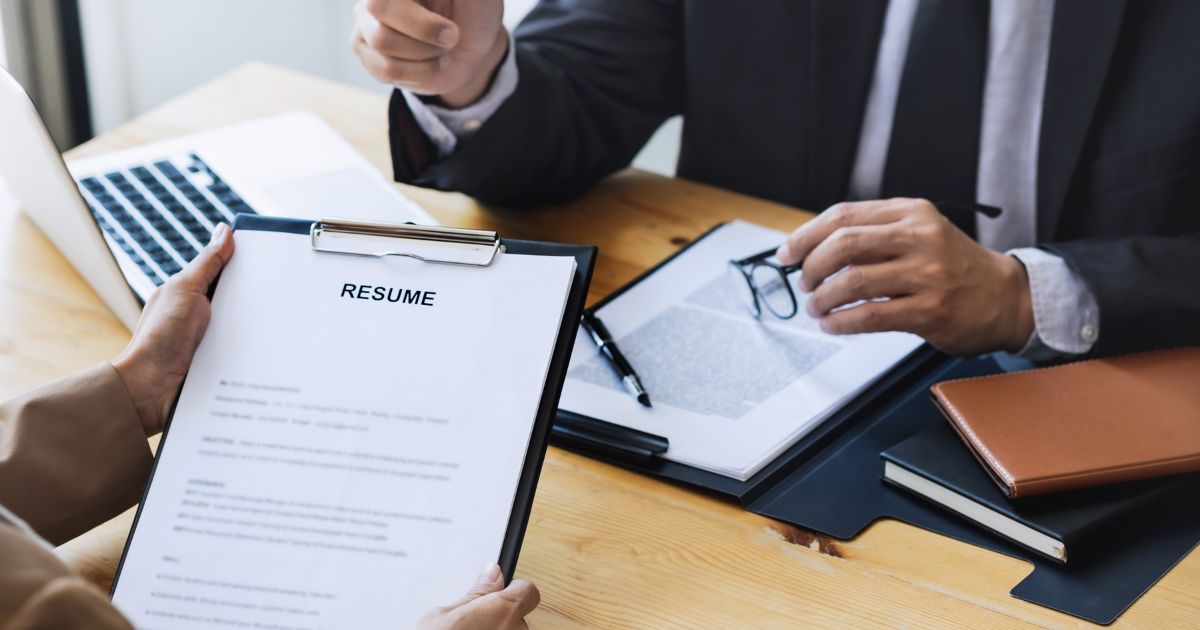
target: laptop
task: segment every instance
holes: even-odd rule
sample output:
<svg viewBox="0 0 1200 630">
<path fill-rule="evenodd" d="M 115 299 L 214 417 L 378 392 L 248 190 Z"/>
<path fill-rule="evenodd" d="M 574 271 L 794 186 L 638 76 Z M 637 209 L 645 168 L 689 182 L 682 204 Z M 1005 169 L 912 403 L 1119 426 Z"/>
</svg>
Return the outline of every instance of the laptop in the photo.
<svg viewBox="0 0 1200 630">
<path fill-rule="evenodd" d="M 64 163 L 26 92 L 4 69 L 0 70 L 0 175 L 22 209 L 83 276 L 123 324 L 132 330 L 150 293 L 197 255 L 218 223 L 231 223 L 239 212 L 317 220 L 327 216 L 390 223 L 437 224 L 430 215 L 400 192 L 316 114 L 293 112 Z"/>
</svg>

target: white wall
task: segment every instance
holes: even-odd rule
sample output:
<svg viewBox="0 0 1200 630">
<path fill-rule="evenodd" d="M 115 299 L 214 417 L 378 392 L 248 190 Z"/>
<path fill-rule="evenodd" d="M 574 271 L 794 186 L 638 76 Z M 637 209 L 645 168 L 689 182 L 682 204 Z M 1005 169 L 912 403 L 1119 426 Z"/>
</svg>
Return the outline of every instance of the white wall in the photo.
<svg viewBox="0 0 1200 630">
<path fill-rule="evenodd" d="M 80 3 L 95 127 L 101 132 L 250 60 L 261 60 L 358 85 L 376 87 L 354 57 L 348 45 L 353 0 L 206 0 L 202 3 L 185 0 L 90 0 Z"/>
<path fill-rule="evenodd" d="M 385 91 L 362 67 L 347 43 L 353 24 L 351 9 L 357 0 L 203 0 L 88 0 L 80 3 L 94 127 L 100 134 L 167 100 L 250 60 L 266 61 L 370 89 Z M 678 147 L 678 121 L 669 124 L 634 162 L 640 167 L 672 174 Z M 505 22 L 513 27 L 536 4 L 536 0 L 507 0 Z"/>
<path fill-rule="evenodd" d="M 170 98 L 250 60 L 270 62 L 381 92 L 389 89 L 375 82 L 359 63 L 348 43 L 353 24 L 352 9 L 357 0 L 204 0 L 89 0 L 80 3 L 95 125 L 98 132 L 106 131 Z M 515 25 L 537 0 L 509 0 L 506 20 Z"/>
<path fill-rule="evenodd" d="M 12 205 L 13 201 L 5 183 L 2 177 L 0 177 L 0 208 L 6 209 Z M 2 18 L 2 11 L 0 11 L 0 66 L 7 67 L 7 58 L 4 38 L 4 34 Z"/>
</svg>

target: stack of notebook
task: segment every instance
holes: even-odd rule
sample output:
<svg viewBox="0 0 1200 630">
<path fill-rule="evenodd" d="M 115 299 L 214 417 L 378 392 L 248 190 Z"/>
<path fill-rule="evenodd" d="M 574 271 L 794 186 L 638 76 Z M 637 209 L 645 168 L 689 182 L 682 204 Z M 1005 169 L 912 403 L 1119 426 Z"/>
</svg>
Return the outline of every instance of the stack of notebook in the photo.
<svg viewBox="0 0 1200 630">
<path fill-rule="evenodd" d="M 1169 500 L 1195 500 L 1182 495 L 1194 487 L 1185 473 L 1200 471 L 1200 349 L 1181 349 L 1096 360 L 1016 373 L 939 383 L 933 387 L 934 400 L 950 422 L 915 435 L 883 452 L 885 481 L 932 501 L 1006 538 L 1060 562 L 1085 554 L 1105 533 Z"/>
</svg>

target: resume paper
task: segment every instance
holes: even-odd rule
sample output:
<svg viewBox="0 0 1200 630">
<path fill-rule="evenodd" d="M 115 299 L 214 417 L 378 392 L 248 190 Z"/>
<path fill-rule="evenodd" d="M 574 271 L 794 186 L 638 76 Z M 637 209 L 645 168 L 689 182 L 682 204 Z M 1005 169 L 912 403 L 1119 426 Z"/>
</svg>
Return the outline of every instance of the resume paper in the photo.
<svg viewBox="0 0 1200 630">
<path fill-rule="evenodd" d="M 140 628 L 411 628 L 426 611 L 463 597 L 484 565 L 498 560 L 575 268 L 574 258 L 501 254 L 489 268 L 432 264 L 399 257 L 374 258 L 312 251 L 307 236 L 261 231 L 237 231 L 235 253 L 214 291 L 212 320 L 184 384 L 114 590 L 113 602 Z"/>
</svg>

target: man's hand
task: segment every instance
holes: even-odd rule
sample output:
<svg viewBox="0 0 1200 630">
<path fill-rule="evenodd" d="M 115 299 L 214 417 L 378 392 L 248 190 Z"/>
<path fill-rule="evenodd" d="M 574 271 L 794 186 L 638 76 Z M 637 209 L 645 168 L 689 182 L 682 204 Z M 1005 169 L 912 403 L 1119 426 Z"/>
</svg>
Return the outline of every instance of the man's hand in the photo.
<svg viewBox="0 0 1200 630">
<path fill-rule="evenodd" d="M 972 355 L 998 350 L 1020 351 L 1034 330 L 1030 292 L 1023 265 L 1016 259 L 982 247 L 958 229 L 925 199 L 897 199 L 837 204 L 793 232 L 777 254 L 783 265 L 804 261 L 800 289 L 811 294 L 807 307 L 809 314 L 819 319 L 822 329 L 833 334 L 896 331 L 913 332 L 946 353 Z"/>
<path fill-rule="evenodd" d="M 421 94 L 438 96 L 451 107 L 460 108 L 474 103 L 486 92 L 492 76 L 507 52 L 508 36 L 502 22 L 503 0 L 362 0 L 354 8 L 356 23 L 351 42 L 353 48 L 368 71 L 378 80 Z"/>
<path fill-rule="evenodd" d="M 233 240 L 228 225 L 218 224 L 210 242 L 187 267 L 172 277 L 152 294 L 145 306 L 132 339 L 120 356 L 111 363 L 122 379 L 134 403 L 147 436 L 161 432 L 167 415 L 209 321 L 211 309 L 207 294 L 210 285 L 233 254 Z"/>
<path fill-rule="evenodd" d="M 468 594 L 451 605 L 436 609 L 425 616 L 419 626 L 422 630 L 521 629 L 528 628 L 523 618 L 536 608 L 540 601 L 540 595 L 534 584 L 518 579 L 514 580 L 505 589 L 500 567 L 493 565 L 482 572 Z"/>
</svg>

